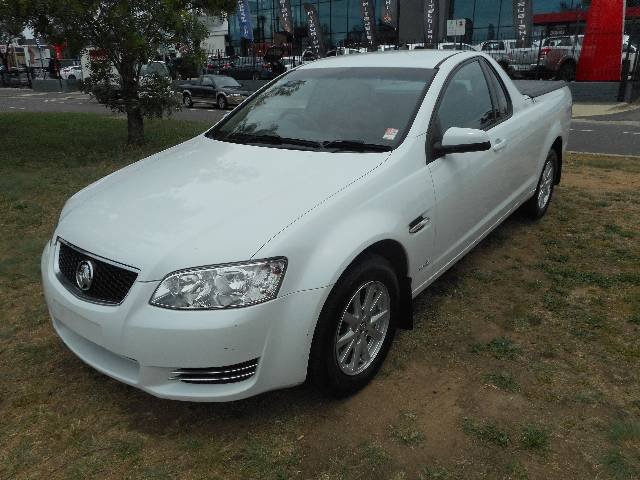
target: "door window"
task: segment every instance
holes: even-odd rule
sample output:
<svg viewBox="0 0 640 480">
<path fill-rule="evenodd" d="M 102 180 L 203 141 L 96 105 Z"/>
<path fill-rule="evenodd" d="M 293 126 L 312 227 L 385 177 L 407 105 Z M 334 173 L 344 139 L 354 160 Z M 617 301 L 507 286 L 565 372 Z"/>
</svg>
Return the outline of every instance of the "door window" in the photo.
<svg viewBox="0 0 640 480">
<path fill-rule="evenodd" d="M 446 130 L 453 127 L 480 129 L 488 129 L 494 122 L 493 107 L 489 90 L 484 73 L 478 61 L 476 60 L 462 66 L 451 78 L 442 97 L 433 125 L 433 141 L 439 141 Z"/>
<path fill-rule="evenodd" d="M 512 106 L 509 94 L 504 84 L 495 70 L 489 63 L 483 60 L 483 61 L 487 75 L 495 93 L 495 122 L 501 122 L 512 115 Z"/>
</svg>

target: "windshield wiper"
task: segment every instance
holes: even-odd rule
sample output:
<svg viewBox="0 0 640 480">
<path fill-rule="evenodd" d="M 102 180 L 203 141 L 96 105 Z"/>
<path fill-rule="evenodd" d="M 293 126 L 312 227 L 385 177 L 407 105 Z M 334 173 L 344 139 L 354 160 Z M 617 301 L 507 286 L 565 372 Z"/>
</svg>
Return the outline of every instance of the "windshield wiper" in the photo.
<svg viewBox="0 0 640 480">
<path fill-rule="evenodd" d="M 321 146 L 325 149 L 334 149 L 361 152 L 384 152 L 391 151 L 392 147 L 385 145 L 369 143 L 358 140 L 333 140 L 331 141 L 326 141 L 321 143 Z"/>
<path fill-rule="evenodd" d="M 318 142 L 293 138 L 282 137 L 278 135 L 270 134 L 258 134 L 238 133 L 234 133 L 226 137 L 222 138 L 222 140 L 227 139 L 231 141 L 276 145 L 292 145 L 309 147 L 314 148 L 320 148 L 323 146 Z"/>
<path fill-rule="evenodd" d="M 314 149 L 351 151 L 358 152 L 387 152 L 392 150 L 392 147 L 385 145 L 368 143 L 358 140 L 333 140 L 320 142 L 316 141 L 284 137 L 274 134 L 256 134 L 237 132 L 224 137 L 217 139 L 250 144 L 285 145 L 289 145 L 306 147 Z"/>
</svg>

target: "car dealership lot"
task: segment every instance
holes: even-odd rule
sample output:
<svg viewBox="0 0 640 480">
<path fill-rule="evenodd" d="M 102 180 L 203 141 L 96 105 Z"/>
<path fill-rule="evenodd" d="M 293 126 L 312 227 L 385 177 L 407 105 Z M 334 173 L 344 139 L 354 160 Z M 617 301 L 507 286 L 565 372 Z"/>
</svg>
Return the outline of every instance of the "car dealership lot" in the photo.
<svg viewBox="0 0 640 480">
<path fill-rule="evenodd" d="M 0 221 L 3 233 L 0 243 L 0 440 L 0 478 L 371 478 L 636 478 L 640 473 L 639 376 L 640 282 L 637 266 L 640 259 L 640 165 L 632 159 L 571 155 L 547 216 L 534 228 L 517 213 L 415 301 L 416 329 L 399 335 L 380 377 L 358 395 L 343 401 L 327 399 L 305 386 L 227 405 L 201 405 L 163 401 L 120 384 L 86 367 L 58 341 L 49 323 L 40 290 L 39 256 L 65 199 L 84 185 L 130 162 L 202 132 L 208 124 L 158 120 L 148 124 L 149 144 L 141 149 L 124 149 L 125 123 L 99 114 L 0 114 L 0 126 L 5 144 L 0 153 Z M 24 131 L 38 135 L 38 142 L 24 143 Z"/>
</svg>

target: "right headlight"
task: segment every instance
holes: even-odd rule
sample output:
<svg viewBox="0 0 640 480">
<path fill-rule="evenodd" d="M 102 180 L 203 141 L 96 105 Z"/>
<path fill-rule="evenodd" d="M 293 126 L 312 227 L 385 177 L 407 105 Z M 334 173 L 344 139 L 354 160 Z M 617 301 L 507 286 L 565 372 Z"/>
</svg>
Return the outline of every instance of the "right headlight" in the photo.
<svg viewBox="0 0 640 480">
<path fill-rule="evenodd" d="M 171 273 L 165 277 L 155 291 L 150 301 L 151 305 L 165 308 L 185 310 L 199 310 L 243 307 L 260 303 L 270 300 L 276 297 L 283 279 L 287 264 L 286 258 L 279 257 L 270 259 L 232 264 L 208 266 L 182 270 Z"/>
</svg>

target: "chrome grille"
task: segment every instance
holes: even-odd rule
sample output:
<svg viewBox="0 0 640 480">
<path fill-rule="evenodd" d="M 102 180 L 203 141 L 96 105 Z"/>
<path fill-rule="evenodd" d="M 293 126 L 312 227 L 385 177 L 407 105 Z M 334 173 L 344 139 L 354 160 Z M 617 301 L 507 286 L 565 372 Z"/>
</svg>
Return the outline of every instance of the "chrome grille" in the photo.
<svg viewBox="0 0 640 480">
<path fill-rule="evenodd" d="M 138 273 L 130 267 L 119 266 L 115 263 L 91 254 L 60 239 L 58 243 L 59 247 L 57 265 L 58 277 L 68 290 L 80 298 L 93 302 L 114 305 L 120 304 L 124 299 L 135 281 Z M 76 282 L 76 269 L 82 260 L 91 260 L 94 267 L 94 277 L 89 289 L 84 291 L 79 288 Z"/>
<path fill-rule="evenodd" d="M 221 367 L 193 368 L 183 368 L 172 371 L 169 380 L 176 380 L 187 383 L 202 384 L 223 384 L 240 382 L 249 379 L 255 374 L 258 364 L 258 358 L 249 361 L 233 365 Z"/>
</svg>

